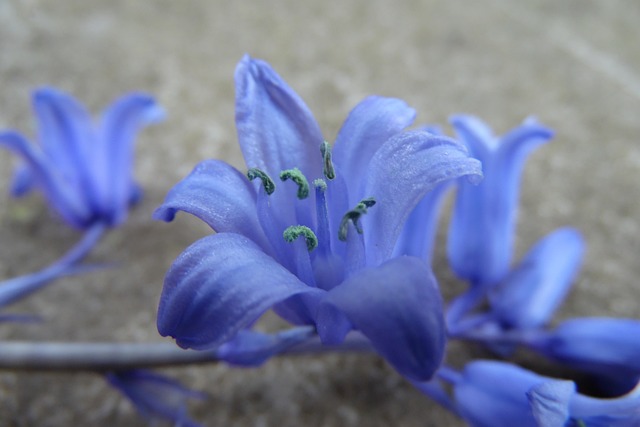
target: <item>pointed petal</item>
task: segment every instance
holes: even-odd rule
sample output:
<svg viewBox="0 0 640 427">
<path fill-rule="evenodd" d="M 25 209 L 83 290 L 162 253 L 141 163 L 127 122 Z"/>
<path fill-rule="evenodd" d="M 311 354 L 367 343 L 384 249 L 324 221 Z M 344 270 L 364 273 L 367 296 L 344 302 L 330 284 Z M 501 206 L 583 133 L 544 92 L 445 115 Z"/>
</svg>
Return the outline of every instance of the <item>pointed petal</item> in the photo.
<svg viewBox="0 0 640 427">
<path fill-rule="evenodd" d="M 543 383 L 555 380 L 543 377 L 519 367 L 505 362 L 479 360 L 466 364 L 461 379 L 454 384 L 454 395 L 461 416 L 474 427 L 539 427 L 532 413 L 526 394 L 531 388 Z"/>
<path fill-rule="evenodd" d="M 242 235 L 251 239 L 267 251 L 269 247 L 258 219 L 256 203 L 256 194 L 254 187 L 244 175 L 231 166 L 224 162 L 216 160 L 209 160 L 199 163 L 189 175 L 173 187 L 167 195 L 163 204 L 153 214 L 154 219 L 166 221 L 172 221 L 178 211 L 183 211 L 191 214 L 201 219 L 217 232 L 222 233 L 230 232 Z"/>
<path fill-rule="evenodd" d="M 389 258 L 404 224 L 410 213 L 422 198 L 439 183 L 467 175 L 477 181 L 481 175 L 481 165 L 477 160 L 469 157 L 464 146 L 452 139 L 420 131 L 410 131 L 394 136 L 378 150 L 370 162 L 364 194 L 375 199 L 377 203 L 363 219 L 366 247 L 378 249 L 367 254 L 369 265 L 377 265 Z"/>
<path fill-rule="evenodd" d="M 564 426 L 569 418 L 569 402 L 576 392 L 576 386 L 574 382 L 570 381 L 550 381 L 535 386 L 526 393 L 528 399 L 535 419 L 539 426 Z"/>
<path fill-rule="evenodd" d="M 91 163 L 90 151 L 94 149 L 94 137 L 91 117 L 84 107 L 70 95 L 53 88 L 42 88 L 34 92 L 32 102 L 39 126 L 38 133 L 41 146 L 45 155 L 49 157 L 67 183 L 76 187 L 79 195 L 83 197 L 90 206 L 97 206 L 97 194 L 93 175 L 90 170 L 96 165 Z"/>
<path fill-rule="evenodd" d="M 403 375 L 412 380 L 423 381 L 429 380 L 442 361 L 444 352 L 445 338 L 441 298 L 434 277 L 425 263 L 413 257 L 400 257 L 391 260 L 378 267 L 362 270 L 329 292 L 324 303 L 335 307 L 344 313 L 350 322 L 370 340 L 374 348 Z"/>
<path fill-rule="evenodd" d="M 315 328 L 311 326 L 305 326 L 290 329 L 273 334 L 268 334 L 246 330 L 239 331 L 235 338 L 221 346 L 216 352 L 219 358 L 231 364 L 241 366 L 258 366 L 262 364 L 270 358 L 293 346 L 308 340 L 315 335 Z"/>
<path fill-rule="evenodd" d="M 492 308 L 498 320 L 507 327 L 525 329 L 540 327 L 547 323 L 554 312 L 564 299 L 576 275 L 584 253 L 584 241 L 580 233 L 573 229 L 567 228 L 562 228 L 550 234 L 536 244 L 524 258 L 517 268 L 511 271 L 504 282 L 494 289 L 490 296 Z"/>
<path fill-rule="evenodd" d="M 314 292 L 321 296 L 324 292 L 307 286 L 261 250 L 255 243 L 243 236 L 231 233 L 221 233 L 199 240 L 188 248 L 178 257 L 166 275 L 164 286 L 160 301 L 157 320 L 158 329 L 161 335 L 174 337 L 180 347 L 200 349 L 211 349 L 234 337 L 240 330 L 248 326 L 273 305 L 294 295 Z"/>
<path fill-rule="evenodd" d="M 25 163 L 29 167 L 34 180 L 38 183 L 50 205 L 54 209 L 71 225 L 78 228 L 84 228 L 90 219 L 91 211 L 75 187 L 62 179 L 51 160 L 42 156 L 40 152 L 34 150 L 31 144 L 18 133 L 10 131 L 0 133 L 0 145 L 5 147 L 22 157 Z"/>
<path fill-rule="evenodd" d="M 98 140 L 99 146 L 95 151 L 96 158 L 93 159 L 97 168 L 96 175 L 98 179 L 97 185 L 102 209 L 110 214 L 112 223 L 117 224 L 122 222 L 126 216 L 134 185 L 133 180 L 133 156 L 134 141 L 138 132 L 143 126 L 160 121 L 164 118 L 164 112 L 152 97 L 141 93 L 134 93 L 123 96 L 116 101 L 103 113 L 101 138 Z"/>
<path fill-rule="evenodd" d="M 414 256 L 424 260 L 431 265 L 433 248 L 436 236 L 438 218 L 444 197 L 453 186 L 453 181 L 446 181 L 437 185 L 432 191 L 428 192 L 413 210 L 404 225 L 393 252 L 393 257 L 404 255 Z"/>
<path fill-rule="evenodd" d="M 640 319 L 600 318 L 575 318 L 563 322 L 553 331 L 541 334 L 533 338 L 529 344 L 534 348 L 548 357 L 591 373 L 600 373 L 617 377 L 624 376 L 640 376 Z"/>
<path fill-rule="evenodd" d="M 369 166 L 369 162 L 377 150 L 390 138 L 412 124 L 416 114 L 415 110 L 399 99 L 370 96 L 361 101 L 350 113 L 337 136 L 333 151 L 333 159 L 336 165 L 343 172 L 345 182 L 352 183 L 364 183 L 363 179 Z M 353 188 L 350 195 L 349 204 L 355 204 L 368 195 L 362 193 L 363 188 Z"/>
<path fill-rule="evenodd" d="M 317 123 L 303 101 L 266 62 L 245 56 L 237 66 L 235 75 L 236 83 L 236 124 L 240 145 L 248 168 L 256 167 L 266 172 L 272 177 L 276 177 L 283 170 L 298 167 L 310 182 L 322 176 L 322 159 L 319 148 L 324 139 Z"/>
<path fill-rule="evenodd" d="M 448 252 L 451 265 L 458 276 L 479 284 L 495 284 L 504 278 L 510 266 L 513 249 L 513 239 L 520 181 L 520 175 L 526 158 L 531 151 L 552 137 L 552 131 L 529 120 L 500 138 L 493 137 L 485 124 L 472 116 L 454 116 L 451 121 L 457 134 L 468 147 L 472 155 L 478 158 L 483 164 L 484 180 L 476 187 L 462 181 L 459 186 L 449 231 Z"/>
</svg>

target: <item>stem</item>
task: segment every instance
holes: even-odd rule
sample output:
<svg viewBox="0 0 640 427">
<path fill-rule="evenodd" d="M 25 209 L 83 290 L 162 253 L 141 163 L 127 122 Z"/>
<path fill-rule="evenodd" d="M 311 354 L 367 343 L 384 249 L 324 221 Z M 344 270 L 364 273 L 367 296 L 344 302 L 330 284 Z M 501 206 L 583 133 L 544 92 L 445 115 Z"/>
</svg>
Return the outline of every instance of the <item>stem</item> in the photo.
<svg viewBox="0 0 640 427">
<path fill-rule="evenodd" d="M 73 268 L 74 264 L 79 263 L 91 250 L 95 246 L 106 230 L 106 225 L 99 223 L 90 228 L 84 235 L 82 239 L 74 246 L 62 257 L 47 267 L 37 272 L 13 278 L 0 283 L 0 308 L 21 299 L 34 292 L 47 284 L 52 280 L 65 275 L 69 275 L 82 270 Z"/>
<path fill-rule="evenodd" d="M 220 362 L 216 350 L 204 351 L 184 350 L 171 343 L 106 343 L 32 342 L 16 342 L 0 342 L 0 370 L 39 371 L 113 371 L 134 369 L 179 366 Z M 300 344 L 284 351 L 278 355 L 298 355 L 342 351 L 366 351 L 371 349 L 370 345 L 362 337 L 347 338 L 340 346 L 323 346 L 318 339 Z"/>
</svg>

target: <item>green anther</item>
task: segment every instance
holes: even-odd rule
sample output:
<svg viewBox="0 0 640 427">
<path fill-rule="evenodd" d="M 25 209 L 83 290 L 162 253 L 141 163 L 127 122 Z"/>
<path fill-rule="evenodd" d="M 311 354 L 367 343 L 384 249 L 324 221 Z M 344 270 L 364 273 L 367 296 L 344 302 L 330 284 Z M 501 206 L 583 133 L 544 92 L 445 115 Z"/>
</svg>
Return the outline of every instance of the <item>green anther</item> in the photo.
<svg viewBox="0 0 640 427">
<path fill-rule="evenodd" d="M 578 427 L 587 427 L 586 423 L 582 420 L 576 420 L 577 422 Z"/>
<path fill-rule="evenodd" d="M 253 180 L 257 178 L 261 179 L 265 191 L 268 195 L 272 194 L 275 190 L 275 184 L 267 174 L 261 170 L 257 168 L 250 168 L 247 172 L 247 176 L 249 180 Z"/>
<path fill-rule="evenodd" d="M 280 179 L 283 181 L 290 179 L 298 185 L 298 190 L 297 195 L 298 199 L 304 199 L 308 197 L 309 193 L 309 187 L 308 182 L 306 178 L 298 168 L 294 168 L 292 169 L 285 170 L 280 173 Z"/>
<path fill-rule="evenodd" d="M 340 224 L 339 229 L 338 236 L 340 241 L 346 241 L 347 237 L 348 225 L 349 221 L 351 221 L 359 234 L 364 233 L 359 222 L 361 216 L 367 213 L 368 208 L 374 206 L 376 202 L 374 198 L 367 198 L 360 201 L 353 210 L 348 211 L 343 217 Z"/>
<path fill-rule="evenodd" d="M 323 159 L 323 171 L 324 175 L 327 179 L 332 180 L 335 178 L 335 171 L 333 167 L 332 158 L 331 146 L 326 140 L 321 144 L 320 149 Z"/>
<path fill-rule="evenodd" d="M 321 190 L 322 192 L 326 191 L 327 187 L 327 186 L 326 182 L 322 179 L 317 179 L 313 181 L 314 187 Z"/>
<path fill-rule="evenodd" d="M 305 226 L 299 225 L 288 227 L 283 233 L 283 237 L 286 242 L 291 243 L 293 242 L 301 236 L 305 238 L 307 248 L 309 252 L 313 251 L 318 245 L 318 240 L 316 236 L 313 231 L 309 228 Z"/>
</svg>

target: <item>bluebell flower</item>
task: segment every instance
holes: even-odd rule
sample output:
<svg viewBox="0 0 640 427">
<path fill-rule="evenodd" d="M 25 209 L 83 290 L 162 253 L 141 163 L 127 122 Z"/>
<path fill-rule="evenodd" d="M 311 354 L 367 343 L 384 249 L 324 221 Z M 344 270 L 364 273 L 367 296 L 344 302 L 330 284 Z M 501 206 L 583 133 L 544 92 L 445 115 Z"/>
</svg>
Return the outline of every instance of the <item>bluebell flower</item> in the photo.
<svg viewBox="0 0 640 427">
<path fill-rule="evenodd" d="M 144 125 L 158 121 L 163 117 L 163 112 L 151 97 L 137 93 L 125 95 L 107 108 L 99 122 L 94 122 L 86 110 L 71 96 L 52 88 L 42 88 L 33 93 L 33 106 L 38 122 L 38 137 L 39 147 L 30 143 L 20 134 L 14 131 L 0 132 L 0 145 L 12 151 L 22 158 L 23 163 L 16 171 L 11 192 L 18 197 L 35 188 L 41 190 L 50 206 L 70 225 L 79 229 L 86 229 L 98 223 L 113 227 L 125 220 L 129 206 L 140 198 L 140 188 L 134 183 L 132 174 L 133 142 L 137 131 Z"/>
<path fill-rule="evenodd" d="M 180 346 L 198 349 L 217 348 L 253 324 L 269 308 L 294 325 L 313 325 L 324 344 L 339 344 L 350 331 L 357 330 L 368 338 L 374 348 L 401 373 L 416 380 L 429 378 L 441 361 L 445 340 L 440 293 L 427 262 L 410 256 L 393 257 L 397 240 L 410 213 L 426 193 L 441 182 L 468 175 L 476 181 L 482 172 L 478 161 L 469 157 L 466 149 L 454 140 L 421 131 L 404 131 L 413 121 L 415 112 L 399 99 L 368 97 L 352 110 L 339 133 L 333 148 L 325 142 L 318 126 L 306 105 L 267 63 L 246 56 L 236 68 L 236 122 L 240 144 L 248 169 L 247 176 L 222 161 L 204 161 L 170 191 L 163 205 L 155 212 L 155 218 L 171 221 L 179 209 L 200 217 L 218 233 L 194 243 L 175 261 L 166 276 L 158 314 L 158 329 L 162 335 L 174 337 Z"/>
<path fill-rule="evenodd" d="M 542 376 L 517 366 L 505 362 L 479 360 L 467 364 L 461 374 L 445 367 L 438 373 L 440 377 L 453 385 L 454 404 L 458 414 L 473 427 L 554 427 L 569 426 L 573 427 L 596 426 L 630 427 L 640 425 L 640 386 L 626 395 L 609 399 L 596 398 L 577 393 L 574 382 Z"/>
<path fill-rule="evenodd" d="M 521 172 L 527 155 L 539 145 L 548 141 L 553 135 L 552 131 L 530 119 L 501 137 L 495 137 L 485 123 L 472 116 L 459 115 L 453 117 L 451 121 L 458 137 L 466 144 L 471 154 L 483 163 L 484 180 L 477 186 L 462 182 L 458 186 L 448 239 L 448 254 L 451 266 L 458 276 L 469 281 L 474 286 L 492 285 L 502 280 L 508 273 L 512 259 L 514 232 Z"/>
<path fill-rule="evenodd" d="M 105 374 L 108 382 L 130 400 L 141 415 L 150 421 L 171 421 L 175 426 L 184 427 L 196 427 L 199 425 L 188 417 L 186 404 L 188 399 L 192 398 L 199 399 L 204 399 L 207 395 L 186 388 L 176 381 L 164 376 L 145 370 L 112 371 Z"/>
</svg>

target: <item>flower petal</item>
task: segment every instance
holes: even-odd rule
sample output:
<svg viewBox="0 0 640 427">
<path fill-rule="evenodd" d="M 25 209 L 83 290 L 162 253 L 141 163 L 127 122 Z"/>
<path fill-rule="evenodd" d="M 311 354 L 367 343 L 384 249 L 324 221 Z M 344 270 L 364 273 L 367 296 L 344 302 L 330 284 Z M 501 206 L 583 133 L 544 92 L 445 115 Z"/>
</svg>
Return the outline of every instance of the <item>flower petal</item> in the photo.
<svg viewBox="0 0 640 427">
<path fill-rule="evenodd" d="M 277 177 L 282 170 L 298 167 L 310 182 L 322 176 L 322 160 L 320 149 L 323 138 L 318 125 L 308 108 L 302 100 L 266 62 L 246 56 L 237 65 L 235 76 L 236 82 L 236 124 L 240 145 L 248 168 L 256 167 L 266 172 L 272 177 Z"/>
<path fill-rule="evenodd" d="M 217 232 L 222 233 L 228 232 L 240 234 L 251 239 L 267 251 L 269 247 L 261 227 L 257 214 L 255 189 L 245 176 L 227 163 L 216 160 L 209 160 L 199 163 L 189 175 L 173 187 L 167 195 L 163 204 L 152 214 L 155 219 L 166 221 L 172 221 L 178 211 L 183 211 L 191 214 L 201 219 Z"/>
<path fill-rule="evenodd" d="M 337 137 L 333 150 L 333 160 L 344 175 L 345 182 L 352 183 L 364 183 L 363 178 L 366 174 L 371 159 L 377 150 L 390 138 L 412 124 L 416 114 L 415 110 L 399 99 L 370 96 L 361 101 L 350 113 L 343 125 Z M 349 204 L 354 205 L 367 195 L 362 193 L 363 188 L 352 188 L 349 195 L 350 197 Z"/>
<path fill-rule="evenodd" d="M 570 381 L 549 381 L 532 387 L 526 394 L 531 406 L 532 412 L 535 419 L 539 426 L 564 426 L 569 417 L 569 404 L 571 399 L 576 393 L 576 386 L 574 382 Z"/>
<path fill-rule="evenodd" d="M 472 155 L 478 158 L 483 164 L 484 180 L 477 187 L 461 181 L 459 186 L 449 231 L 448 252 L 451 265 L 458 276 L 479 284 L 495 284 L 504 278 L 510 266 L 513 249 L 513 241 L 519 186 L 519 179 L 526 156 L 535 148 L 552 137 L 552 131 L 532 121 L 527 121 L 500 138 L 493 137 L 487 127 L 474 116 L 454 116 L 451 121 L 457 134 L 468 147 Z"/>
<path fill-rule="evenodd" d="M 412 380 L 423 381 L 429 380 L 442 361 L 444 352 L 445 338 L 441 299 L 435 279 L 425 263 L 413 257 L 397 257 L 377 267 L 362 270 L 329 292 L 325 301 L 319 308 L 320 312 L 333 306 L 343 312 L 356 329 L 360 330 L 371 342 L 374 348 L 403 375 Z"/>
<path fill-rule="evenodd" d="M 575 318 L 562 322 L 555 330 L 539 334 L 532 338 L 529 345 L 551 358 L 576 368 L 585 370 L 591 373 L 600 373 L 617 377 L 624 376 L 632 377 L 640 375 L 640 320 L 636 319 L 603 318 Z"/>
<path fill-rule="evenodd" d="M 18 133 L 10 131 L 0 133 L 0 144 L 20 156 L 28 166 L 33 177 L 42 190 L 49 204 L 71 225 L 78 228 L 84 228 L 91 217 L 91 211 L 74 187 L 67 184 L 56 171 L 55 167 L 51 160 L 45 157 L 39 152 L 34 150 L 31 144 Z"/>
<path fill-rule="evenodd" d="M 216 352 L 219 358 L 231 364 L 241 366 L 259 366 L 270 358 L 293 346 L 301 343 L 315 336 L 315 328 L 311 326 L 306 326 L 289 329 L 274 334 L 267 334 L 259 332 L 246 330 L 239 331 L 235 338 L 221 346 Z"/>
<path fill-rule="evenodd" d="M 180 347 L 200 349 L 211 349 L 234 337 L 239 331 L 247 326 L 275 304 L 292 296 L 307 293 L 317 293 L 320 297 L 324 292 L 307 286 L 265 253 L 252 241 L 240 235 L 231 233 L 221 233 L 200 239 L 178 257 L 166 275 L 164 286 L 159 305 L 157 324 L 161 335 L 174 337 Z"/>
<path fill-rule="evenodd" d="M 635 388 L 626 394 L 616 398 L 595 398 L 578 394 L 572 399 L 570 406 L 572 417 L 576 420 L 582 421 L 584 425 L 591 427 L 637 427 L 640 423 L 640 383 L 638 383 Z"/>
<path fill-rule="evenodd" d="M 581 262 L 584 251 L 584 242 L 580 233 L 573 229 L 565 228 L 555 231 L 538 242 L 527 254 L 516 269 L 511 271 L 504 282 L 491 290 L 490 300 L 493 311 L 499 321 L 507 327 L 525 329 L 541 327 L 546 323 L 567 294 Z"/>
<path fill-rule="evenodd" d="M 90 152 L 94 149 L 94 136 L 91 117 L 84 107 L 71 96 L 61 91 L 51 88 L 42 88 L 34 92 L 32 100 L 34 110 L 38 120 L 39 127 L 38 132 L 39 140 L 45 155 L 49 157 L 56 166 L 68 185 L 74 186 L 79 194 L 86 199 L 86 203 L 93 207 L 97 205 L 97 192 L 95 187 L 94 176 L 91 172 L 92 165 Z"/>
<path fill-rule="evenodd" d="M 103 113 L 101 139 L 98 140 L 99 146 L 95 151 L 94 163 L 98 170 L 94 173 L 98 178 L 97 185 L 99 189 L 100 201 L 102 210 L 110 215 L 113 224 L 119 224 L 125 219 L 134 186 L 132 173 L 133 169 L 133 144 L 137 133 L 143 126 L 160 121 L 164 118 L 164 112 L 151 96 L 140 93 L 132 93 L 119 98 Z"/>
<path fill-rule="evenodd" d="M 514 426 L 525 427 L 539 427 L 533 415 L 526 395 L 527 391 L 540 384 L 555 380 L 543 377 L 519 367 L 505 362 L 479 360 L 467 364 L 460 379 L 454 384 L 454 395 L 461 416 L 474 427 L 510 427 Z"/>
<path fill-rule="evenodd" d="M 377 203 L 363 219 L 366 248 L 377 248 L 367 254 L 369 265 L 377 265 L 384 260 L 389 258 L 404 224 L 410 213 L 422 198 L 439 183 L 467 175 L 476 181 L 481 177 L 481 164 L 476 159 L 470 158 L 464 146 L 453 139 L 421 131 L 412 131 L 399 134 L 393 137 L 378 150 L 370 162 L 364 194 L 375 199 Z"/>
</svg>

